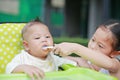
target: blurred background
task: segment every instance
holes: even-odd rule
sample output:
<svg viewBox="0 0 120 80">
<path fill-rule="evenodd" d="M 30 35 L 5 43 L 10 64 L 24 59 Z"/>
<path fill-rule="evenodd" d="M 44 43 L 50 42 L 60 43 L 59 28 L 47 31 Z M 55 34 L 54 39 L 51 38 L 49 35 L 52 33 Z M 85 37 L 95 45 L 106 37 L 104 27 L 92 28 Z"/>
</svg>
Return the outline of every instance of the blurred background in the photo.
<svg viewBox="0 0 120 80">
<path fill-rule="evenodd" d="M 77 37 L 87 39 L 89 39 L 92 35 L 97 27 L 102 23 L 110 19 L 120 19 L 120 0 L 0 0 L 0 23 L 15 22 L 21 23 L 22 22 L 28 22 L 38 17 L 48 26 L 54 38 L 55 37 L 68 37 L 72 38 Z"/>
</svg>

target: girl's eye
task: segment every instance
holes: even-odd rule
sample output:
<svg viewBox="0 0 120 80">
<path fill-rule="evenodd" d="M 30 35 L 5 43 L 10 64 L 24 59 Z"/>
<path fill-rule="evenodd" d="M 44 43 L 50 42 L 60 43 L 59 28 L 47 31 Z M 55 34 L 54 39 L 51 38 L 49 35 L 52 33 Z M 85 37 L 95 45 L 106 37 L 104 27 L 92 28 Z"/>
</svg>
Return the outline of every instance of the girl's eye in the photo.
<svg viewBox="0 0 120 80">
<path fill-rule="evenodd" d="M 40 37 L 36 37 L 35 39 L 40 39 Z"/>
<path fill-rule="evenodd" d="M 92 37 L 92 42 L 94 42 L 95 41 Z"/>
<path fill-rule="evenodd" d="M 103 48 L 103 46 L 101 45 L 97 45 L 101 48 Z"/>
</svg>

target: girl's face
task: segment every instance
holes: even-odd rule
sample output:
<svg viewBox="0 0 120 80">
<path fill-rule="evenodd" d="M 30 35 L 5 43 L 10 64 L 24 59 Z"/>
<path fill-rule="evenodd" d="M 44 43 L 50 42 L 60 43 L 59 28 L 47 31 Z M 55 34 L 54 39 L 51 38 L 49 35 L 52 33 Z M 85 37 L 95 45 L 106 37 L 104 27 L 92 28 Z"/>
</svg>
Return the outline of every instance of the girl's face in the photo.
<svg viewBox="0 0 120 80">
<path fill-rule="evenodd" d="M 90 40 L 88 44 L 88 47 L 93 50 L 97 51 L 104 54 L 108 56 L 110 56 L 110 55 L 113 51 L 113 46 L 112 48 L 113 44 L 113 41 L 112 34 L 109 30 L 105 29 L 107 30 L 104 29 L 104 31 L 101 27 L 97 29 L 93 36 Z"/>
<path fill-rule="evenodd" d="M 44 59 L 45 59 L 48 54 L 50 51 L 51 50 L 43 50 L 42 48 L 45 46 L 53 46 L 53 40 L 51 35 L 47 27 L 48 26 L 46 26 L 42 24 L 36 24 L 34 25 L 30 27 L 29 26 L 29 30 L 28 28 L 26 33 L 25 34 L 25 38 L 26 36 L 25 40 L 26 39 L 23 43 L 26 50 L 32 55 L 39 58 Z"/>
</svg>

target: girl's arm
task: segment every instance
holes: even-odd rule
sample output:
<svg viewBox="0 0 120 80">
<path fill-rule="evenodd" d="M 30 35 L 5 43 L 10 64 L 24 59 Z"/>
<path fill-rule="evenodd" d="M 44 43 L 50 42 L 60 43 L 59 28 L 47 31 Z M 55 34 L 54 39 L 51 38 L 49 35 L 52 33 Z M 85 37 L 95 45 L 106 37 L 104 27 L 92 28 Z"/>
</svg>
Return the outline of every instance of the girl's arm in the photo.
<svg viewBox="0 0 120 80">
<path fill-rule="evenodd" d="M 76 43 L 69 43 L 66 42 L 59 44 L 55 46 L 55 51 L 54 49 L 55 53 L 61 54 L 59 55 L 64 56 L 71 54 L 71 53 L 75 53 L 85 59 L 90 61 L 94 64 L 98 66 L 106 69 L 110 71 L 115 72 L 117 71 L 119 66 L 118 65 L 118 61 L 115 59 L 111 59 L 111 58 L 107 56 L 102 53 L 96 52 L 88 48 Z"/>
</svg>

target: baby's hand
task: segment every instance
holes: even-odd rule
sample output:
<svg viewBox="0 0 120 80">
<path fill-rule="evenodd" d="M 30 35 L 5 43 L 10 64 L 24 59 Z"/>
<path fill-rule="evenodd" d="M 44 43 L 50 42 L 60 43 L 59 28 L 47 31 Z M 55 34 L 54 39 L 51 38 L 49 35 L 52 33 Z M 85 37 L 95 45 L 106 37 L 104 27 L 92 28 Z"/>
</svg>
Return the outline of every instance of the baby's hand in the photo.
<svg viewBox="0 0 120 80">
<path fill-rule="evenodd" d="M 29 75 L 32 79 L 33 80 L 35 80 L 35 77 L 39 80 L 39 79 L 44 77 L 45 76 L 43 71 L 39 69 L 36 67 L 29 65 L 27 65 L 25 69 L 24 68 L 25 73 Z"/>
<path fill-rule="evenodd" d="M 43 79 L 45 75 L 43 71 L 34 66 L 30 65 L 21 65 L 17 67 L 16 67 L 14 71 L 15 72 L 23 72 L 29 75 L 32 79 L 32 80 L 36 80 L 37 77 L 37 80 L 41 80 L 42 77 Z M 18 68 L 19 70 L 17 70 Z M 20 70 L 20 69 L 21 69 L 22 70 Z M 15 71 L 16 70 L 18 71 Z"/>
</svg>

